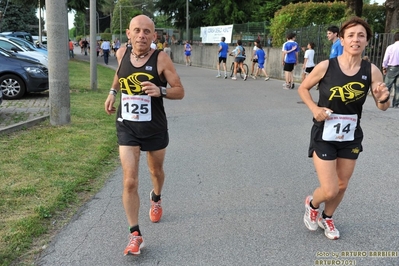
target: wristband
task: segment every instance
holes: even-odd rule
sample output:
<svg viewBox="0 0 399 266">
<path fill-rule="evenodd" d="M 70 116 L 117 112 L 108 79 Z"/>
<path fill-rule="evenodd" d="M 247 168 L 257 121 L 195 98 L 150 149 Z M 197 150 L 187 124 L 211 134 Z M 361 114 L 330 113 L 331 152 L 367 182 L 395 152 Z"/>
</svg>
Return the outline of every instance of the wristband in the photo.
<svg viewBox="0 0 399 266">
<path fill-rule="evenodd" d="M 386 99 L 382 101 L 378 101 L 378 103 L 383 104 L 389 101 L 390 99 L 390 94 Z"/>
<path fill-rule="evenodd" d="M 111 88 L 109 94 L 111 94 L 115 96 L 117 95 L 117 91 L 115 89 Z"/>
</svg>

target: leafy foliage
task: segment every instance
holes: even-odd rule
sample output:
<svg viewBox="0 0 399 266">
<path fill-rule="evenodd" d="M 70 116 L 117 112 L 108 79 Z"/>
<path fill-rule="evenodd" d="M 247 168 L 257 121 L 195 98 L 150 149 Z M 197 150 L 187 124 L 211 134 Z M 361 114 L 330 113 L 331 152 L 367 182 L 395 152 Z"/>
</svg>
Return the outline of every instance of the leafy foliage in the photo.
<svg viewBox="0 0 399 266">
<path fill-rule="evenodd" d="M 272 20 L 270 30 L 273 37 L 273 43 L 276 47 L 282 45 L 286 39 L 285 37 L 287 29 L 306 27 L 311 25 L 338 24 L 353 14 L 347 9 L 345 2 L 335 2 L 319 3 L 309 2 L 305 3 L 289 4 L 276 12 L 274 17 Z M 374 30 L 383 28 L 385 23 L 385 15 L 383 15 L 383 11 L 384 7 L 376 5 L 365 5 L 364 11 L 369 23 Z"/>
<path fill-rule="evenodd" d="M 36 17 L 36 12 L 35 8 L 31 6 L 13 2 L 9 2 L 6 11 L 5 8 L 5 4 L 3 0 L 0 4 L 0 9 L 4 12 L 0 24 L 0 31 L 24 31 L 32 33 L 34 36 L 38 30 L 31 26 L 37 26 L 39 22 L 37 15 Z"/>
<path fill-rule="evenodd" d="M 126 29 L 129 28 L 129 25 L 131 18 L 137 15 L 142 14 L 140 8 L 142 7 L 131 4 L 131 1 L 127 0 L 119 0 L 114 9 L 112 19 L 112 27 L 111 32 L 115 34 L 120 34 L 124 35 Z M 122 28 L 122 33 L 121 31 Z"/>
</svg>

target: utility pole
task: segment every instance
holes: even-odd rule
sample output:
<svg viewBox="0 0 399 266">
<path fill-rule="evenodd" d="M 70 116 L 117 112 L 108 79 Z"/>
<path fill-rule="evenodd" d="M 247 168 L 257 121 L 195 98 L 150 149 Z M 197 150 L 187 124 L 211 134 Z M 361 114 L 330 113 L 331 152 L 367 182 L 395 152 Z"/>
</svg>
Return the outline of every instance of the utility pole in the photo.
<svg viewBox="0 0 399 266">
<path fill-rule="evenodd" d="M 97 43 L 96 36 L 97 36 L 96 15 L 97 14 L 96 7 L 96 0 L 90 0 L 90 48 L 91 46 L 90 53 L 90 71 L 91 89 L 93 90 L 97 90 L 97 50 L 96 52 Z"/>
<path fill-rule="evenodd" d="M 38 1 L 39 15 L 39 41 L 38 39 L 40 46 L 42 43 L 42 20 L 41 22 L 42 18 L 42 13 L 41 4 L 41 0 Z"/>
<path fill-rule="evenodd" d="M 189 0 L 186 0 L 186 31 L 187 41 L 189 41 L 190 40 L 189 35 Z"/>
<path fill-rule="evenodd" d="M 71 123 L 70 104 L 69 71 L 68 66 L 68 58 L 66 54 L 68 51 L 68 33 L 67 0 L 60 0 L 56 1 L 52 0 L 46 0 L 46 19 L 48 35 L 47 39 L 49 66 L 48 65 L 49 75 L 49 100 L 50 122 L 53 125 L 63 125 Z"/>
</svg>

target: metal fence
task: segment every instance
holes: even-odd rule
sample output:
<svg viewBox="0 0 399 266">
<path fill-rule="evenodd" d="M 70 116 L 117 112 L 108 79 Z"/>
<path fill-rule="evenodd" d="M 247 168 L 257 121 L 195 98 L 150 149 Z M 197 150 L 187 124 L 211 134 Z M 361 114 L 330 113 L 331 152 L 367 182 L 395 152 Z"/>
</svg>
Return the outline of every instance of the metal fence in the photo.
<svg viewBox="0 0 399 266">
<path fill-rule="evenodd" d="M 300 46 L 302 48 L 299 55 L 300 62 L 303 62 L 304 51 L 306 47 L 309 42 L 315 42 L 315 57 L 314 59 L 316 63 L 329 58 L 330 51 L 332 43 L 326 38 L 327 28 L 331 25 L 316 25 L 300 28 L 287 30 L 287 33 L 292 32 L 296 33 L 296 41 Z M 365 50 L 363 56 L 367 56 L 371 62 L 375 64 L 376 66 L 381 67 L 382 62 L 385 51 L 388 45 L 392 44 L 394 39 L 394 33 L 375 33 L 370 40 L 368 45 Z M 342 26 L 339 24 L 335 24 L 339 27 Z"/>
<path fill-rule="evenodd" d="M 332 43 L 326 38 L 327 28 L 333 24 L 327 25 L 313 25 L 311 26 L 287 30 L 286 32 L 292 32 L 296 33 L 296 40 L 302 49 L 301 50 L 299 55 L 300 63 L 304 62 L 303 61 L 304 52 L 308 43 L 313 41 L 315 44 L 315 63 L 316 63 L 329 58 L 330 51 Z M 232 45 L 238 40 L 242 40 L 244 46 L 251 45 L 254 40 L 260 40 L 263 47 L 269 47 L 273 46 L 273 41 L 269 31 L 270 23 L 271 22 L 266 21 L 262 22 L 250 22 L 243 24 L 234 24 L 233 27 Z M 394 33 L 375 33 L 373 37 L 370 40 L 369 44 L 365 50 L 364 55 L 368 57 L 370 61 L 380 68 L 381 66 L 386 47 L 394 42 Z M 187 40 L 187 33 L 185 30 L 165 29 L 171 37 L 169 43 L 183 44 L 183 40 Z M 200 28 L 191 29 L 190 35 L 192 36 L 191 40 L 193 45 L 202 45 L 200 34 Z M 336 23 L 339 28 L 341 23 Z"/>
</svg>

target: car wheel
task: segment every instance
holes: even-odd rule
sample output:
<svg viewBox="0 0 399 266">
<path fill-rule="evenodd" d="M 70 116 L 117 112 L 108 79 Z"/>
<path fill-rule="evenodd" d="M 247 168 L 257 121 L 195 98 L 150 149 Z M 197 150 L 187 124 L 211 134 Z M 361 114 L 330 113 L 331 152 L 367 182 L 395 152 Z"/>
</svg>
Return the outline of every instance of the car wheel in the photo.
<svg viewBox="0 0 399 266">
<path fill-rule="evenodd" d="M 5 99 L 11 100 L 14 99 L 18 99 L 24 96 L 26 91 L 26 87 L 23 81 L 18 76 L 10 74 L 0 77 L 0 88 L 2 91 L 4 100 Z"/>
</svg>

